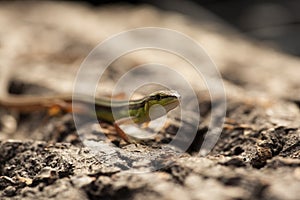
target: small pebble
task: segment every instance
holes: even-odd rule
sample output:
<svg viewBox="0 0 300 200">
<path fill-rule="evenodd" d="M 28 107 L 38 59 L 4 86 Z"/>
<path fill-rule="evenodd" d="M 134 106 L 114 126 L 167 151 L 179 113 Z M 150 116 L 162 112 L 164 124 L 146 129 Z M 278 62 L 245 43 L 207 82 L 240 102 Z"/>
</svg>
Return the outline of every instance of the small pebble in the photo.
<svg viewBox="0 0 300 200">
<path fill-rule="evenodd" d="M 11 197 L 15 195 L 16 195 L 16 191 L 15 187 L 11 186 L 9 186 L 5 188 L 3 192 L 5 196 Z"/>
</svg>

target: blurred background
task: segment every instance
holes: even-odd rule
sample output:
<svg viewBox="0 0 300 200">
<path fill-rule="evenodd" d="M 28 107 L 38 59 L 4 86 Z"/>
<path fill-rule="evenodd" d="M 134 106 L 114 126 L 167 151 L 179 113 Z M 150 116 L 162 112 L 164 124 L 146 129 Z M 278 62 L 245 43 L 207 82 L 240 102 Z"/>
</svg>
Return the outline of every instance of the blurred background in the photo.
<svg viewBox="0 0 300 200">
<path fill-rule="evenodd" d="M 246 35 L 255 38 L 272 47 L 293 55 L 300 56 L 300 12 L 300 0 L 294 0 L 283 1 L 279 0 L 225 0 L 162 0 L 102 0 L 98 1 L 94 0 L 78 0 L 76 1 L 86 2 L 93 6 L 98 6 L 112 4 L 128 3 L 134 5 L 148 4 L 164 10 L 174 11 L 192 17 L 196 19 L 202 17 L 203 8 L 202 7 L 208 10 L 217 16 L 222 20 Z"/>
<path fill-rule="evenodd" d="M 226 0 L 228 1 L 208 0 L 110 0 L 94 1 L 96 0 L 56 1 L 9 1 L 0 1 L 0 26 L 5 28 L 0 29 L 0 58 L 1 82 L 6 77 L 13 77 L 19 81 L 44 86 L 59 92 L 67 92 L 72 90 L 73 83 L 77 70 L 91 50 L 102 41 L 113 35 L 130 29 L 144 27 L 163 27 L 178 31 L 191 37 L 201 45 L 217 66 L 223 78 L 226 82 L 252 92 L 287 99 L 292 99 L 296 102 L 300 101 L 299 63 L 300 47 L 300 13 L 300 0 L 278 1 L 260 1 L 256 0 L 248 1 Z M 133 67 L 149 62 L 160 63 L 187 71 L 189 65 L 179 58 L 159 52 L 145 50 L 126 55 L 112 63 L 113 67 L 107 77 L 109 83 L 108 88 L 116 81 L 111 79 L 117 74 L 122 74 Z M 123 44 L 115 44 L 114 48 L 118 49 Z M 178 46 L 182 48 L 186 45 L 178 42 Z M 194 82 L 198 83 L 199 79 L 193 78 Z"/>
</svg>

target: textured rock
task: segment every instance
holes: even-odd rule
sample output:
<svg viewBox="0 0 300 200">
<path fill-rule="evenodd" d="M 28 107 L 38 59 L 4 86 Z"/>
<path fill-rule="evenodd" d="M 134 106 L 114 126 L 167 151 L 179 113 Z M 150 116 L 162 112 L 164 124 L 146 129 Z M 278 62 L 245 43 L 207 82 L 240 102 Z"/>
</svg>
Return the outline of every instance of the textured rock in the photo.
<svg viewBox="0 0 300 200">
<path fill-rule="evenodd" d="M 180 124 L 174 117 L 168 120 L 169 126 L 152 141 L 136 145 L 125 145 L 117 138 L 111 125 L 103 124 L 103 132 L 111 134 L 109 138 L 101 136 L 98 129 L 89 124 L 82 128 L 83 135 L 77 135 L 71 114 L 48 118 L 43 112 L 20 116 L 16 130 L 15 114 L 2 109 L 0 115 L 2 124 L 0 130 L 0 199 L 163 199 L 299 199 L 300 175 L 300 142 L 299 122 L 300 118 L 299 105 L 300 100 L 299 59 L 282 54 L 243 37 L 208 16 L 197 21 L 176 13 L 165 12 L 149 7 L 114 6 L 95 8 L 73 3 L 44 1 L 23 3 L 17 2 L 1 2 L 0 13 L 0 31 L 0 96 L 11 79 L 9 86 L 11 92 L 20 93 L 40 94 L 71 91 L 76 71 L 85 57 L 97 44 L 113 34 L 132 28 L 144 26 L 159 26 L 178 30 L 190 36 L 200 43 L 216 63 L 224 79 L 227 96 L 227 116 L 222 134 L 213 150 L 206 157 L 200 157 L 198 151 L 203 141 L 203 136 L 207 131 L 207 120 L 210 116 L 210 101 L 207 94 L 199 92 L 200 106 L 203 117 L 195 140 L 186 153 L 179 153 L 166 145 L 173 137 Z M 113 63 L 107 75 L 108 83 L 106 90 L 110 92 L 112 84 L 120 74 L 136 65 L 151 61 L 167 64 L 186 71 L 194 82 L 200 82 L 188 69 L 188 64 L 175 56 L 144 51 L 127 55 Z M 91 145 L 99 148 L 87 148 L 81 143 L 83 139 Z"/>
</svg>

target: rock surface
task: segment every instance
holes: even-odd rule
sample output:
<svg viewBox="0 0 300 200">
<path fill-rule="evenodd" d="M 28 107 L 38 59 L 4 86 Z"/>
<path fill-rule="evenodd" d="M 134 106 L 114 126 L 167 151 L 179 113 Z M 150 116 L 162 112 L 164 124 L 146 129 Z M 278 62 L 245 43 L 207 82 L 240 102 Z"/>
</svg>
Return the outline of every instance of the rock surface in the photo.
<svg viewBox="0 0 300 200">
<path fill-rule="evenodd" d="M 132 28 L 148 26 L 164 27 L 176 30 L 188 35 L 201 44 L 218 67 L 223 77 L 227 96 L 227 113 L 223 131 L 216 145 L 204 158 L 197 153 L 203 141 L 203 136 L 207 131 L 207 120 L 210 116 L 210 101 L 205 93 L 199 93 L 199 105 L 203 115 L 203 120 L 199 127 L 196 138 L 186 153 L 179 153 L 166 145 L 178 128 L 178 122 L 173 118 L 168 121 L 169 125 L 156 140 L 134 145 L 126 145 L 116 138 L 108 139 L 97 134 L 99 130 L 88 124 L 82 130 L 91 147 L 95 142 L 101 150 L 85 147 L 82 143 L 82 136 L 77 134 L 71 114 L 48 118 L 43 112 L 20 116 L 17 129 L 14 114 L 1 109 L 0 144 L 0 199 L 7 199 L 178 199 L 299 199 L 300 177 L 300 133 L 299 126 L 300 116 L 299 107 L 300 103 L 299 59 L 280 53 L 242 36 L 216 21 L 214 17 L 207 16 L 203 19 L 195 20 L 176 13 L 164 12 L 148 6 L 133 7 L 129 6 L 115 6 L 91 8 L 86 5 L 63 2 L 29 2 L 1 2 L 0 13 L 0 33 L 0 66 L 1 96 L 8 85 L 11 93 L 29 94 L 47 94 L 53 92 L 68 92 L 72 90 L 75 75 L 82 61 L 97 44 L 113 34 Z M 143 51 L 130 54 L 112 64 L 112 70 L 108 72 L 108 90 L 118 75 L 134 66 L 152 61 L 187 70 L 189 65 L 173 55 Z M 103 132 L 114 133 L 111 126 L 103 123 Z M 194 82 L 200 81 L 192 76 Z"/>
</svg>

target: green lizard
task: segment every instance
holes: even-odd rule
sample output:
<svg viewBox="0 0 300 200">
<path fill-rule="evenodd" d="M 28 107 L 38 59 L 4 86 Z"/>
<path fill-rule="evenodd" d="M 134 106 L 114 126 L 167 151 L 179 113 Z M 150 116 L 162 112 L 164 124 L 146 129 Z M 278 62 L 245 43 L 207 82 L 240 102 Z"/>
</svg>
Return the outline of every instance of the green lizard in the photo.
<svg viewBox="0 0 300 200">
<path fill-rule="evenodd" d="M 151 106 L 156 105 L 156 104 L 162 106 L 166 112 L 155 116 L 157 118 L 172 110 L 178 106 L 180 102 L 180 95 L 174 90 L 165 90 L 161 91 L 158 91 L 137 100 L 123 101 L 114 101 L 103 98 L 95 98 L 95 107 L 97 119 L 100 121 L 105 121 L 113 124 L 120 137 L 129 143 L 133 142 L 134 138 L 128 136 L 120 127 L 120 125 L 134 122 L 135 123 L 140 124 L 151 121 L 149 114 Z M 0 107 L 16 110 L 20 112 L 30 112 L 38 110 L 48 109 L 52 114 L 58 112 L 72 112 L 82 114 L 89 115 L 89 111 L 85 110 L 81 105 L 85 104 L 89 105 L 92 103 L 89 97 L 79 96 L 72 99 L 71 95 L 67 96 L 39 97 L 30 97 L 10 96 L 0 99 Z M 72 108 L 72 105 L 73 100 L 75 104 Z M 112 109 L 114 113 L 113 115 Z"/>
</svg>

